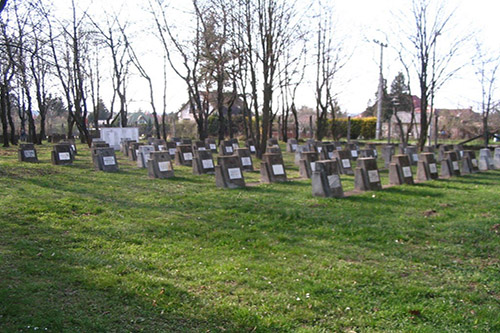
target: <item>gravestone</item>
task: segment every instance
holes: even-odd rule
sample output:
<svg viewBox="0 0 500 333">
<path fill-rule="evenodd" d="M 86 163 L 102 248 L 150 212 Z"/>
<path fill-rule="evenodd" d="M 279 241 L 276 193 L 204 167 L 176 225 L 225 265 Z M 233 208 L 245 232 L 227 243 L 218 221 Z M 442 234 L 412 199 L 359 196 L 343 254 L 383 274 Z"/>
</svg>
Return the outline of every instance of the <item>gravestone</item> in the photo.
<svg viewBox="0 0 500 333">
<path fill-rule="evenodd" d="M 141 143 L 133 141 L 134 142 L 129 142 L 128 154 L 129 160 L 133 161 L 137 161 L 137 156 L 138 148 L 143 145 L 145 144 L 143 143 Z"/>
<path fill-rule="evenodd" d="M 18 158 L 19 162 L 27 162 L 36 163 L 38 162 L 37 153 L 34 144 L 28 143 L 30 144 L 21 144 L 19 145 L 18 154 Z"/>
<path fill-rule="evenodd" d="M 197 149 L 199 150 L 194 150 L 193 165 L 193 175 L 210 174 L 215 174 L 215 166 L 213 160 L 212 152 L 209 150 L 201 150 Z"/>
<path fill-rule="evenodd" d="M 200 150 L 202 151 L 206 150 L 206 147 L 204 142 L 200 141 L 195 141 L 192 145 L 193 151 Z"/>
<path fill-rule="evenodd" d="M 300 174 L 302 178 L 311 178 L 312 175 L 315 169 L 315 165 L 316 163 L 319 159 L 319 153 L 315 152 L 305 152 L 303 153 L 302 154 L 302 159 L 300 160 L 299 169 Z"/>
<path fill-rule="evenodd" d="M 65 134 L 61 134 L 55 133 L 50 136 L 49 135 L 48 141 L 52 143 L 58 143 L 66 139 L 66 135 Z"/>
<path fill-rule="evenodd" d="M 219 149 L 220 153 L 224 156 L 228 156 L 233 155 L 234 151 L 234 148 L 231 142 L 232 141 L 226 140 L 222 141 L 221 141 Z"/>
<path fill-rule="evenodd" d="M 435 147 L 433 146 L 424 146 L 423 151 L 423 152 L 434 153 L 435 151 Z"/>
<path fill-rule="evenodd" d="M 403 149 L 404 153 L 404 154 L 408 155 L 409 160 L 411 165 L 417 165 L 418 163 L 418 151 L 416 146 L 408 146 Z"/>
<path fill-rule="evenodd" d="M 182 137 L 181 142 L 180 144 L 185 145 L 192 145 L 192 140 L 188 138 L 183 138 Z"/>
<path fill-rule="evenodd" d="M 161 139 L 154 139 L 152 140 L 152 144 L 154 147 L 155 151 L 166 151 L 167 149 L 167 144 L 165 140 Z"/>
<path fill-rule="evenodd" d="M 251 154 L 256 154 L 256 148 L 254 143 L 252 139 L 246 141 L 246 146 L 250 151 Z"/>
<path fill-rule="evenodd" d="M 308 139 L 305 144 L 307 147 L 309 152 L 310 151 L 317 151 L 316 148 L 316 141 L 313 139 Z"/>
<path fill-rule="evenodd" d="M 461 175 L 459 166 L 459 162 L 458 153 L 455 151 L 446 151 L 444 155 L 443 160 L 441 164 L 441 177 L 448 178 L 454 176 L 459 176 Z"/>
<path fill-rule="evenodd" d="M 446 151 L 452 151 L 454 149 L 453 145 L 444 145 L 444 144 L 439 146 L 438 155 L 438 162 L 441 162 L 443 159 Z"/>
<path fill-rule="evenodd" d="M 412 185 L 414 184 L 412 171 L 408 155 L 399 154 L 392 157 L 392 161 L 389 167 L 389 183 L 392 185 L 397 185 L 408 184 Z"/>
<path fill-rule="evenodd" d="M 166 142 L 166 150 L 170 156 L 171 160 L 173 160 L 175 159 L 175 155 L 177 150 L 177 145 L 175 142 L 171 141 L 170 142 Z"/>
<path fill-rule="evenodd" d="M 359 156 L 358 147 L 356 144 L 352 143 L 347 143 L 345 147 L 345 150 L 349 151 L 351 156 L 351 160 L 355 161 L 357 160 Z"/>
<path fill-rule="evenodd" d="M 336 149 L 334 144 L 332 143 L 324 143 L 323 146 L 323 148 L 320 154 L 320 159 L 323 160 L 330 160 L 334 158 L 334 153 Z"/>
<path fill-rule="evenodd" d="M 352 166 L 351 156 L 351 152 L 348 150 L 336 150 L 334 153 L 334 158 L 338 161 L 341 174 L 352 175 L 354 174 Z"/>
<path fill-rule="evenodd" d="M 482 171 L 487 171 L 491 169 L 493 165 L 491 157 L 491 153 L 489 149 L 488 148 L 484 148 L 479 150 L 479 170 Z"/>
<path fill-rule="evenodd" d="M 116 172 L 119 170 L 114 148 L 109 147 L 107 148 L 92 148 L 91 150 L 93 163 L 96 170 L 107 172 Z"/>
<path fill-rule="evenodd" d="M 176 146 L 180 145 L 182 143 L 181 138 L 175 137 L 174 137 L 170 140 L 176 144 Z"/>
<path fill-rule="evenodd" d="M 333 143 L 335 146 L 335 150 L 343 150 L 342 145 L 342 143 L 340 142 L 335 142 Z"/>
<path fill-rule="evenodd" d="M 376 144 L 368 144 L 366 148 L 367 149 L 369 149 L 373 151 L 373 156 L 376 158 L 378 158 L 378 153 Z"/>
<path fill-rule="evenodd" d="M 216 140 L 212 138 L 206 138 L 205 141 L 205 145 L 206 149 L 210 150 L 212 153 L 216 153 L 218 152 L 217 149 Z"/>
<path fill-rule="evenodd" d="M 193 155 L 192 147 L 191 144 L 181 144 L 176 147 L 178 148 L 177 149 L 175 155 L 175 161 L 176 165 L 179 165 L 192 167 Z"/>
<path fill-rule="evenodd" d="M 376 158 L 375 154 L 373 149 L 363 149 L 359 151 L 359 156 L 365 158 L 369 157 L 370 158 Z"/>
<path fill-rule="evenodd" d="M 425 152 L 420 154 L 418 163 L 417 168 L 417 181 L 426 181 L 439 178 L 437 164 L 434 153 L 429 152 Z"/>
<path fill-rule="evenodd" d="M 72 155 L 71 152 L 71 148 L 69 144 L 57 144 L 53 146 L 53 150 L 51 153 L 51 158 L 52 164 L 57 165 L 72 165 L 73 161 Z"/>
<path fill-rule="evenodd" d="M 150 158 L 150 154 L 155 151 L 154 146 L 152 145 L 142 145 L 138 147 L 138 151 L 136 152 L 137 156 L 137 167 L 142 168 L 147 168 L 147 162 Z"/>
<path fill-rule="evenodd" d="M 218 164 L 215 168 L 215 178 L 217 187 L 226 188 L 238 188 L 245 187 L 245 183 L 238 156 L 218 156 Z"/>
<path fill-rule="evenodd" d="M 463 152 L 462 165 L 462 174 L 467 174 L 476 173 L 479 171 L 478 166 L 478 162 L 475 155 L 475 152 L 471 150 L 464 150 Z"/>
<path fill-rule="evenodd" d="M 299 166 L 300 165 L 300 161 L 302 158 L 302 153 L 311 151 L 307 145 L 300 145 L 302 146 L 298 146 L 295 152 L 295 157 L 294 161 L 295 165 Z M 315 151 L 313 150 L 312 150 L 313 152 Z"/>
<path fill-rule="evenodd" d="M 61 143 L 68 144 L 70 145 L 71 151 L 73 158 L 74 160 L 76 156 L 78 152 L 77 153 L 77 149 L 76 144 L 74 139 L 67 139 L 62 141 L 61 142 Z M 108 146 L 109 148 L 109 145 Z"/>
<path fill-rule="evenodd" d="M 261 182 L 267 183 L 282 182 L 287 181 L 287 178 L 282 156 L 278 154 L 265 153 L 262 157 L 261 168 L 260 166 Z"/>
<path fill-rule="evenodd" d="M 500 169 L 500 148 L 495 148 L 494 152 L 493 163 L 494 169 Z"/>
<path fill-rule="evenodd" d="M 275 138 L 269 138 L 267 141 L 267 146 L 271 147 L 274 146 L 279 146 L 278 140 Z"/>
<path fill-rule="evenodd" d="M 388 168 L 392 160 L 392 157 L 395 153 L 395 149 L 393 145 L 384 145 L 381 150 L 382 152 L 382 156 L 384 160 L 385 169 L 386 168 Z"/>
<path fill-rule="evenodd" d="M 323 150 L 323 142 L 321 141 L 315 141 L 314 147 L 316 151 L 316 152 L 321 153 Z"/>
<path fill-rule="evenodd" d="M 137 141 L 128 139 L 123 141 L 122 140 L 121 146 L 122 144 L 122 151 L 124 155 L 124 156 L 129 157 L 129 151 L 130 143 L 135 142 Z"/>
<path fill-rule="evenodd" d="M 167 151 L 156 151 L 150 153 L 149 158 L 147 162 L 148 176 L 151 178 L 158 178 L 163 179 L 170 178 L 174 177 L 174 170 L 172 162 L 170 155 Z"/>
<path fill-rule="evenodd" d="M 378 170 L 377 165 L 375 158 L 359 158 L 357 162 L 357 166 L 355 170 L 355 189 L 363 191 L 377 190 L 381 190 L 382 188 L 380 177 Z"/>
<path fill-rule="evenodd" d="M 134 140 L 139 141 L 139 128 L 135 127 L 101 127 L 98 131 L 101 140 L 109 144 L 109 147 L 113 148 L 116 152 L 120 149 L 120 145 L 122 138 L 129 138 Z"/>
<path fill-rule="evenodd" d="M 267 146 L 266 149 L 266 153 L 275 154 L 280 154 L 278 155 L 282 156 L 282 152 L 280 147 L 278 146 Z"/>
<path fill-rule="evenodd" d="M 324 160 L 316 162 L 315 169 L 313 173 L 311 178 L 312 184 L 312 192 L 313 196 L 328 197 L 337 197 L 339 198 L 344 196 L 344 194 L 339 173 L 339 165 L 337 160 Z"/>
<path fill-rule="evenodd" d="M 456 144 L 458 145 L 454 145 L 454 149 L 458 154 L 458 156 L 459 160 L 463 158 L 464 154 L 464 150 L 463 145 Z"/>
<path fill-rule="evenodd" d="M 104 141 L 105 140 L 99 139 L 95 139 L 95 137 L 92 141 L 91 148 L 105 148 L 109 147 L 109 144 Z"/>
<path fill-rule="evenodd" d="M 237 149 L 238 147 L 239 149 L 239 144 L 238 139 L 234 138 L 230 139 L 229 140 L 229 141 L 231 144 L 233 148 L 233 151 Z"/>
<path fill-rule="evenodd" d="M 250 151 L 248 148 L 240 148 L 236 149 L 235 153 L 239 158 L 241 163 L 241 167 L 243 171 L 254 171 L 253 163 Z"/>
<path fill-rule="evenodd" d="M 294 153 L 297 149 L 298 145 L 298 143 L 296 139 L 288 139 L 286 147 L 286 151 Z"/>
</svg>

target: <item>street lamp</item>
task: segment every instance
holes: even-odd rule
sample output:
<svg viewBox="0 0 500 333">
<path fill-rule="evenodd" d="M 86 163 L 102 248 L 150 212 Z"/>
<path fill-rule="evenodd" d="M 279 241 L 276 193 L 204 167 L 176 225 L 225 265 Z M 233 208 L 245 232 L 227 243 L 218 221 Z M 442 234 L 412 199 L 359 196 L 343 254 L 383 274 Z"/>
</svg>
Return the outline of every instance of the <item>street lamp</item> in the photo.
<svg viewBox="0 0 500 333">
<path fill-rule="evenodd" d="M 381 135 L 381 123 L 382 111 L 383 89 L 383 75 L 382 71 L 383 67 L 383 48 L 389 46 L 377 40 L 373 40 L 373 42 L 379 45 L 380 45 L 381 50 L 380 57 L 380 65 L 378 94 L 377 109 L 376 135 L 376 140 L 379 140 Z"/>
</svg>

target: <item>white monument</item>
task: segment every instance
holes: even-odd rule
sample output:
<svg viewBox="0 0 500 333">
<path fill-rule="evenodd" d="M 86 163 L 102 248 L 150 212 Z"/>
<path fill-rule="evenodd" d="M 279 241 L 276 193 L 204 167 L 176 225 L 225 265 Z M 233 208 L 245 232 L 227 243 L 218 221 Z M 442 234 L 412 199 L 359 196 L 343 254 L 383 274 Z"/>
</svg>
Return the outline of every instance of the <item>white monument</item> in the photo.
<svg viewBox="0 0 500 333">
<path fill-rule="evenodd" d="M 100 133 L 100 139 L 104 141 L 110 145 L 114 150 L 120 150 L 120 144 L 122 139 L 127 139 L 139 141 L 139 129 L 135 127 L 126 127 L 122 128 L 112 127 L 104 127 L 99 129 Z"/>
</svg>

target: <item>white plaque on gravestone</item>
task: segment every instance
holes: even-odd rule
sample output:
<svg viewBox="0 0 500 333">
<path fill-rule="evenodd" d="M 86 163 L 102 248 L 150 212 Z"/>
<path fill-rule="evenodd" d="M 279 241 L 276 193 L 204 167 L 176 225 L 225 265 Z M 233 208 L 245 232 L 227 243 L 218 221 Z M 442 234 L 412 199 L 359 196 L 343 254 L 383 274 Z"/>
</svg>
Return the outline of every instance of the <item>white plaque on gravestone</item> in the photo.
<svg viewBox="0 0 500 333">
<path fill-rule="evenodd" d="M 343 159 L 342 162 L 343 168 L 349 168 L 351 167 L 350 160 L 348 159 Z"/>
<path fill-rule="evenodd" d="M 139 150 L 135 150 L 136 156 L 137 158 L 139 155 Z"/>
<path fill-rule="evenodd" d="M 475 167 L 479 166 L 478 165 L 477 159 L 472 159 L 472 161 L 471 161 L 473 166 Z"/>
<path fill-rule="evenodd" d="M 176 142 L 176 146 L 178 146 L 182 143 L 179 141 L 178 141 Z"/>
<path fill-rule="evenodd" d="M 103 159 L 103 164 L 106 166 L 113 165 L 117 164 L 115 162 L 115 157 L 113 156 L 104 156 Z"/>
<path fill-rule="evenodd" d="M 411 168 L 408 166 L 406 166 L 402 168 L 403 172 L 404 178 L 408 178 L 412 177 L 412 175 Z"/>
<path fill-rule="evenodd" d="M 210 149 L 212 150 L 216 150 L 216 145 L 212 143 L 211 145 L 210 143 Z"/>
<path fill-rule="evenodd" d="M 458 152 L 460 153 L 460 157 L 463 158 L 464 152 L 462 151 Z"/>
<path fill-rule="evenodd" d="M 191 152 L 186 152 L 188 153 L 183 153 L 184 160 L 189 161 L 191 161 L 193 158 L 193 156 Z"/>
<path fill-rule="evenodd" d="M 72 150 L 75 151 L 76 151 L 76 149 L 75 145 L 71 145 Z"/>
<path fill-rule="evenodd" d="M 276 175 L 284 175 L 284 169 L 282 164 L 275 164 L 277 165 L 272 165 L 273 174 Z"/>
<path fill-rule="evenodd" d="M 201 151 L 206 151 L 206 148 L 204 147 L 198 147 L 198 150 Z"/>
<path fill-rule="evenodd" d="M 158 149 L 159 151 L 163 151 L 165 147 L 162 145 L 158 145 Z"/>
<path fill-rule="evenodd" d="M 378 170 L 368 170 L 368 175 L 370 183 L 375 183 L 380 181 Z"/>
<path fill-rule="evenodd" d="M 228 168 L 228 171 L 229 177 L 231 180 L 236 179 L 241 179 L 242 177 L 240 168 Z"/>
<path fill-rule="evenodd" d="M 418 161 L 419 159 L 418 158 L 418 154 L 413 154 L 413 159 L 414 161 Z"/>
<path fill-rule="evenodd" d="M 237 143 L 233 143 L 232 146 L 235 150 L 236 149 L 240 147 L 239 146 Z"/>
<path fill-rule="evenodd" d="M 316 163 L 315 162 L 311 162 L 310 165 L 311 171 L 314 172 L 315 170 Z"/>
<path fill-rule="evenodd" d="M 323 148 L 321 147 L 317 147 L 318 153 L 321 153 Z"/>
<path fill-rule="evenodd" d="M 297 150 L 298 145 L 296 144 L 292 144 L 292 148 L 294 151 Z"/>
<path fill-rule="evenodd" d="M 332 153 L 334 152 L 328 152 L 328 155 L 330 159 L 332 159 L 334 154 Z"/>
<path fill-rule="evenodd" d="M 429 168 L 431 173 L 437 173 L 437 167 L 435 163 L 431 163 L 430 165 L 429 163 Z"/>
<path fill-rule="evenodd" d="M 226 153 L 233 153 L 233 147 L 229 146 L 227 146 L 225 147 Z"/>
<path fill-rule="evenodd" d="M 244 166 L 250 166 L 252 165 L 251 158 L 249 157 L 242 157 L 241 159 L 243 167 Z"/>
<path fill-rule="evenodd" d="M 168 161 L 164 161 L 162 162 L 158 162 L 159 171 L 161 172 L 170 171 L 171 171 L 171 163 Z"/>
<path fill-rule="evenodd" d="M 459 170 L 459 165 L 457 161 L 453 161 L 452 164 L 454 172 L 455 171 Z"/>
<path fill-rule="evenodd" d="M 328 179 L 329 184 L 330 188 L 337 188 L 341 186 L 340 183 L 340 179 L 339 175 L 331 175 L 327 177 Z"/>
<path fill-rule="evenodd" d="M 214 165 L 212 160 L 210 159 L 205 159 L 207 160 L 202 160 L 203 168 L 206 169 L 210 169 L 214 168 Z"/>
<path fill-rule="evenodd" d="M 35 156 L 35 151 L 33 150 L 26 150 L 22 153 L 24 153 L 25 158 L 34 158 Z"/>
<path fill-rule="evenodd" d="M 376 158 L 378 155 L 378 153 L 376 149 L 373 149 L 373 153 Z"/>
<path fill-rule="evenodd" d="M 66 152 L 62 152 L 60 153 L 59 154 L 59 160 L 64 161 L 70 160 L 70 153 Z"/>
<path fill-rule="evenodd" d="M 256 149 L 255 150 L 255 146 L 251 145 L 250 147 L 250 151 L 253 153 L 255 153 Z"/>
<path fill-rule="evenodd" d="M 175 155 L 176 151 L 176 148 L 170 148 L 169 151 L 169 155 Z"/>
<path fill-rule="evenodd" d="M 353 157 L 357 157 L 358 156 L 358 152 L 356 150 L 352 150 L 351 152 L 351 156 Z"/>
<path fill-rule="evenodd" d="M 339 151 L 343 149 L 342 148 L 341 146 L 337 146 L 336 149 L 337 150 Z"/>
</svg>

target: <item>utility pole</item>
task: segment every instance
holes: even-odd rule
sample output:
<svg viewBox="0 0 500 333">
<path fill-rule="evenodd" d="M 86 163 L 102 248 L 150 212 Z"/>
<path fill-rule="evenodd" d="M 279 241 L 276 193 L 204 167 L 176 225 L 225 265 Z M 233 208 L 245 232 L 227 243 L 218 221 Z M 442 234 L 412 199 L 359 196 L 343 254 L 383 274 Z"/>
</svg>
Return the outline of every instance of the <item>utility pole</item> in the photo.
<svg viewBox="0 0 500 333">
<path fill-rule="evenodd" d="M 377 101 L 377 112 L 376 135 L 376 140 L 379 140 L 381 136 L 382 105 L 383 97 L 383 75 L 382 71 L 383 67 L 383 48 L 389 46 L 377 40 L 373 40 L 376 44 L 380 45 L 381 50 L 380 55 L 380 62 L 379 83 Z"/>
</svg>

